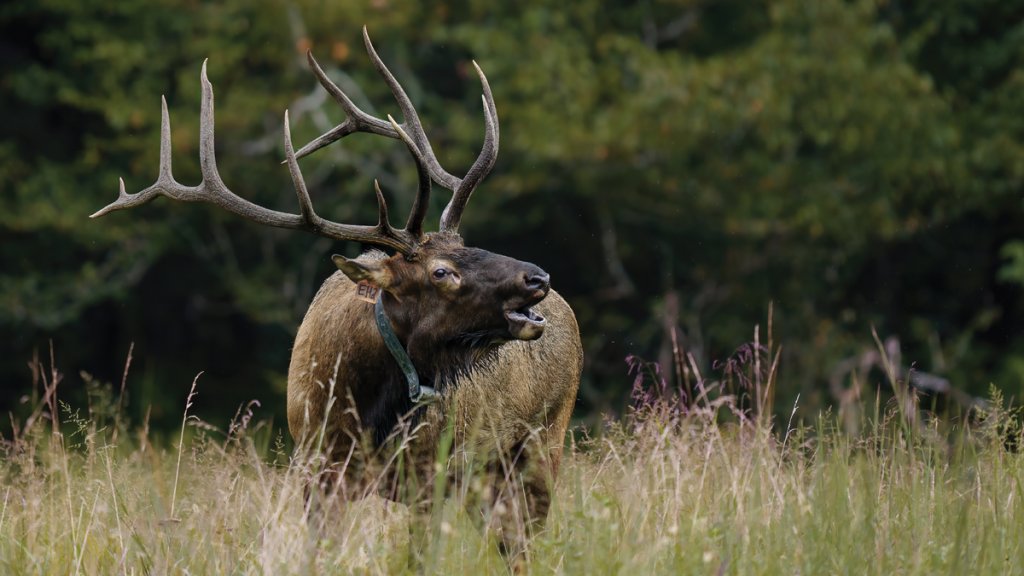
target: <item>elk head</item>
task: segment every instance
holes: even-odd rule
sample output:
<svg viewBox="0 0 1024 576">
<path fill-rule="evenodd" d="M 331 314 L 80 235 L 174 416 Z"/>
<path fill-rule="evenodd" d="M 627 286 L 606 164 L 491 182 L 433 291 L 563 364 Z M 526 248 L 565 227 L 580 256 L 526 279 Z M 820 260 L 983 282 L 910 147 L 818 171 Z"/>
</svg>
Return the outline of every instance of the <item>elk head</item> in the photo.
<svg viewBox="0 0 1024 576">
<path fill-rule="evenodd" d="M 476 248 L 465 247 L 458 235 L 438 233 L 425 237 L 412 258 L 399 254 L 385 259 L 351 260 L 339 255 L 332 257 L 338 268 L 354 282 L 368 282 L 384 291 L 390 317 L 399 335 L 430 334 L 436 340 L 466 344 L 502 342 L 515 339 L 532 340 L 541 336 L 545 321 L 530 308 L 545 297 L 549 289 L 549 276 L 537 266 Z"/>
<path fill-rule="evenodd" d="M 464 245 L 458 230 L 464 208 L 479 183 L 488 175 L 496 160 L 499 141 L 498 119 L 490 87 L 481 69 L 473 62 L 482 84 L 485 131 L 483 149 L 465 176 L 457 177 L 441 167 L 409 97 L 375 52 L 364 26 L 364 43 L 374 65 L 390 88 L 405 119 L 399 124 L 389 115 L 386 121 L 363 112 L 324 72 L 310 52 L 306 56 L 317 79 L 348 114 L 345 121 L 296 152 L 292 145 L 287 110 L 284 116 L 284 144 L 286 160 L 299 203 L 299 215 L 276 211 L 248 202 L 227 188 L 217 170 L 215 157 L 213 91 L 203 63 L 200 132 L 200 162 L 203 181 L 193 188 L 180 184 L 172 177 L 170 128 L 166 100 L 162 101 L 161 149 L 159 175 L 153 186 L 129 195 L 121 179 L 118 199 L 91 216 L 96 218 L 110 212 L 143 204 L 160 195 L 187 202 L 206 201 L 255 222 L 277 227 L 303 230 L 333 239 L 359 242 L 390 251 L 390 256 L 351 260 L 337 255 L 333 258 L 339 269 L 354 282 L 368 283 L 382 290 L 383 303 L 391 323 L 417 365 L 451 363 L 451 354 L 459 354 L 463 361 L 508 340 L 531 340 L 541 337 L 546 321 L 531 309 L 549 293 L 549 276 L 535 265 Z M 420 184 L 404 229 L 396 229 L 390 224 L 387 205 L 379 187 L 375 185 L 379 216 L 376 226 L 342 224 L 326 220 L 315 212 L 298 164 L 298 159 L 357 131 L 403 140 L 416 163 Z M 454 192 L 440 219 L 439 232 L 425 233 L 423 228 L 433 181 Z"/>
</svg>

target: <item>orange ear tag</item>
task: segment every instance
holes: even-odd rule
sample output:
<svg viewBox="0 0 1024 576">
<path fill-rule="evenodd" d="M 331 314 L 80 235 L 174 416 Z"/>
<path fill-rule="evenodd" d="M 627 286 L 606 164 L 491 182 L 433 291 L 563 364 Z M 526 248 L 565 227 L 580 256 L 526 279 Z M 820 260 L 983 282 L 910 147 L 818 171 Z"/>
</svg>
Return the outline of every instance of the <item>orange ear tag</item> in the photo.
<svg viewBox="0 0 1024 576">
<path fill-rule="evenodd" d="M 359 299 L 372 304 L 376 302 L 381 289 L 367 280 L 361 280 L 356 284 L 357 297 Z"/>
</svg>

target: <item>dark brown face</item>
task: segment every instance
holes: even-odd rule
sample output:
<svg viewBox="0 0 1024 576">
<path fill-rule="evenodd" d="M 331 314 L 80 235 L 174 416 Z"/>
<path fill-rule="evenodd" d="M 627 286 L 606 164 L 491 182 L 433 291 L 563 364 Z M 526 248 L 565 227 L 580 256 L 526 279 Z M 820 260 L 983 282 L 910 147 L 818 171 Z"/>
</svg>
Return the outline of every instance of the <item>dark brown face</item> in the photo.
<svg viewBox="0 0 1024 576">
<path fill-rule="evenodd" d="M 487 334 L 499 340 L 534 340 L 542 335 L 546 320 L 531 309 L 547 295 L 549 288 L 549 276 L 537 266 L 483 250 L 464 247 L 428 256 L 422 264 L 430 287 L 422 292 L 422 296 L 428 305 L 447 318 L 439 318 L 425 310 L 424 316 L 434 316 L 439 324 L 448 324 L 447 330 L 457 334 Z"/>
<path fill-rule="evenodd" d="M 388 295 L 385 302 L 387 313 L 400 337 L 404 337 L 412 354 L 416 348 L 433 349 L 450 344 L 461 344 L 471 347 L 487 347 L 511 340 L 535 340 L 543 334 L 546 320 L 532 309 L 549 291 L 549 276 L 538 266 L 484 250 L 464 247 L 458 235 L 434 236 L 423 243 L 412 261 L 399 254 L 373 263 L 334 258 L 340 269 L 353 281 L 368 281 L 383 289 Z"/>
</svg>

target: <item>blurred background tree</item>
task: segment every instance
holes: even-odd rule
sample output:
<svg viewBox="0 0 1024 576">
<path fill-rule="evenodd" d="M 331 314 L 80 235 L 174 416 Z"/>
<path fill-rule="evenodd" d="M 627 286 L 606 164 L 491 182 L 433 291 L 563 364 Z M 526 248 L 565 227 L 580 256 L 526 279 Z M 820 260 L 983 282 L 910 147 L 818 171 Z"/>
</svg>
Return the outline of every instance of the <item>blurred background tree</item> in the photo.
<svg viewBox="0 0 1024 576">
<path fill-rule="evenodd" d="M 226 420 L 241 402 L 260 397 L 266 413 L 281 415 L 291 338 L 319 283 L 332 271 L 331 252 L 357 253 L 359 248 L 254 225 L 211 207 L 162 201 L 93 221 L 86 217 L 115 198 L 118 175 L 135 191 L 152 183 L 158 165 L 159 95 L 166 94 L 171 114 L 176 175 L 184 183 L 198 182 L 199 68 L 206 57 L 217 97 L 219 167 L 229 187 L 260 204 L 296 211 L 281 148 L 282 111 L 291 109 L 294 138 L 300 145 L 344 118 L 306 69 L 304 53 L 309 48 L 366 110 L 397 114 L 397 108 L 364 54 L 360 29 L 365 23 L 382 55 L 415 100 L 443 163 L 457 172 L 471 163 L 483 134 L 478 85 L 469 61 L 477 60 L 490 78 L 503 125 L 498 167 L 473 200 L 462 227 L 467 243 L 541 264 L 578 313 L 588 359 L 578 414 L 621 410 L 628 395 L 625 355 L 670 361 L 672 332 L 706 375 L 762 325 L 772 302 L 774 339 L 785 344 L 778 405 L 785 412 L 799 392 L 803 409 L 816 410 L 834 401 L 826 384 L 838 363 L 872 346 L 871 329 L 901 337 L 903 362 L 944 377 L 967 393 L 983 393 L 991 382 L 1018 396 L 1024 382 L 1024 206 L 1024 1 L 976 0 L 930 4 L 896 1 L 709 0 L 462 2 L 272 0 L 218 4 L 156 0 L 109 3 L 45 0 L 7 2 L 0 9 L 0 185 L 0 341 L 9 343 L 0 359 L 0 410 L 15 410 L 32 383 L 25 363 L 52 343 L 70 395 L 88 375 L 117 382 L 130 342 L 136 345 L 128 386 L 136 418 L 151 405 L 154 426 L 175 420 L 194 374 L 204 370 L 200 404 L 212 420 Z M 370 182 L 377 177 L 399 211 L 410 204 L 416 177 L 401 143 L 356 136 L 302 161 L 318 210 L 336 221 L 371 222 L 376 217 Z M 432 222 L 445 199 L 435 195 Z"/>
</svg>

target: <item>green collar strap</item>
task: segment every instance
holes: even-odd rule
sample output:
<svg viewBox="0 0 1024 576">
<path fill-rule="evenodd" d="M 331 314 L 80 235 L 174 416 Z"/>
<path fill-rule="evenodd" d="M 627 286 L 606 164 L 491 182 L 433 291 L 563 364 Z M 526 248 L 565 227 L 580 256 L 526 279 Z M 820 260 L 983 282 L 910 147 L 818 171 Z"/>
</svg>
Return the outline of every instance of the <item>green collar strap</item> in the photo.
<svg viewBox="0 0 1024 576">
<path fill-rule="evenodd" d="M 407 352 L 399 341 L 385 312 L 383 304 L 383 289 L 376 300 L 374 308 L 376 324 L 381 335 L 387 347 L 404 374 L 408 384 L 409 399 L 415 404 L 428 402 L 437 399 L 439 395 L 434 388 L 427 386 L 421 386 L 418 374 Z"/>
</svg>

